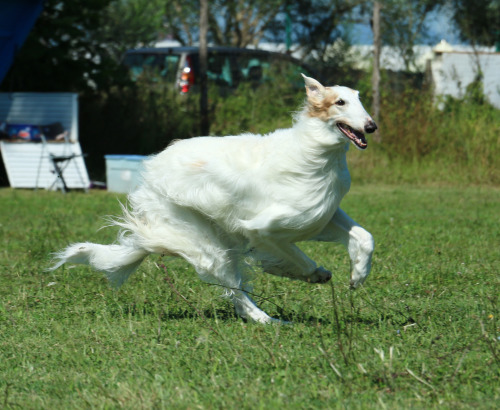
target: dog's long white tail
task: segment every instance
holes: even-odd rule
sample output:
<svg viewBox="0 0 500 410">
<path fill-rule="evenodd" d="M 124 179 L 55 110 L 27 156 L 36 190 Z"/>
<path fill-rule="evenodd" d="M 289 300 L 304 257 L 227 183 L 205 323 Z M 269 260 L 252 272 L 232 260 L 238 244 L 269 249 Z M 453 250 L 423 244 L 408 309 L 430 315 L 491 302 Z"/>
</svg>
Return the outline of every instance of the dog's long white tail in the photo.
<svg viewBox="0 0 500 410">
<path fill-rule="evenodd" d="M 138 267 L 149 253 L 143 249 L 135 247 L 132 243 L 128 243 L 125 241 L 120 244 L 103 245 L 86 242 L 74 244 L 59 252 L 54 255 L 54 264 L 49 270 L 54 270 L 66 263 L 85 264 L 89 265 L 96 270 L 104 272 L 111 283 L 115 287 L 120 287 Z"/>
</svg>

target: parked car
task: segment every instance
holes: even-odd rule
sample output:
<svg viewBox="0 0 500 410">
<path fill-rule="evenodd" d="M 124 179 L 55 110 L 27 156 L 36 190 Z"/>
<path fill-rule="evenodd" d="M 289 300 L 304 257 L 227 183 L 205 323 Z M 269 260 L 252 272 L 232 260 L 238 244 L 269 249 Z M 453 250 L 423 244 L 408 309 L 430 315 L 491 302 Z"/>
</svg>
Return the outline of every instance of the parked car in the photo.
<svg viewBox="0 0 500 410">
<path fill-rule="evenodd" d="M 299 60 L 285 54 L 260 50 L 225 47 L 208 47 L 208 68 L 207 72 L 208 80 L 223 89 L 233 89 L 242 83 L 249 83 L 254 86 L 258 86 L 266 82 L 275 81 L 284 81 L 296 88 L 303 87 L 303 82 L 300 73 L 311 75 L 311 70 Z M 122 62 L 130 71 L 131 76 L 134 81 L 141 75 L 156 75 L 171 83 L 182 93 L 191 93 L 199 87 L 199 47 L 170 47 L 168 48 L 148 48 L 128 50 L 125 54 Z"/>
</svg>

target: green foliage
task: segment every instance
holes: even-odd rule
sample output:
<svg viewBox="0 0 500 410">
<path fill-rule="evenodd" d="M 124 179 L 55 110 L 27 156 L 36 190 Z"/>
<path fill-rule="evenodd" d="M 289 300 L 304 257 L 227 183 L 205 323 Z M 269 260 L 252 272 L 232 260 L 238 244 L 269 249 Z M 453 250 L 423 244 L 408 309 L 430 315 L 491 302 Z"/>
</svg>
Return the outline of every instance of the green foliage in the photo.
<svg viewBox="0 0 500 410">
<path fill-rule="evenodd" d="M 429 42 L 435 43 L 436 39 L 429 37 L 426 18 L 434 11 L 440 7 L 444 0 L 415 0 L 411 1 L 403 0 L 382 0 L 381 25 L 382 41 L 384 45 L 388 45 L 394 47 L 403 60 L 405 65 L 405 70 L 408 71 L 415 69 L 415 60 L 414 47 L 419 44 L 423 44 Z"/>
<path fill-rule="evenodd" d="M 240 47 L 246 47 L 250 45 L 257 45 L 261 39 L 265 36 L 267 30 L 272 23 L 283 10 L 283 1 L 279 0 L 258 0 L 246 1 L 219 0 L 209 2 L 209 36 L 216 44 Z"/>
<path fill-rule="evenodd" d="M 451 0 L 451 8 L 453 15 L 453 20 L 459 29 L 460 37 L 464 40 L 476 45 L 492 45 L 500 43 L 500 1 L 496 0 L 484 0 L 479 2 L 475 0 Z"/>
<path fill-rule="evenodd" d="M 186 0 L 182 1 L 174 0 L 166 0 L 164 4 L 165 15 L 164 16 L 166 28 L 168 30 L 168 34 L 184 45 L 193 45 L 193 31 L 199 26 L 199 12 L 200 4 L 198 0 Z"/>
<path fill-rule="evenodd" d="M 255 88 L 248 84 L 241 86 L 232 94 L 225 96 L 221 96 L 212 91 L 213 121 L 210 134 L 217 135 L 233 135 L 245 132 L 259 133 L 263 134 L 273 131 L 278 128 L 289 128 L 292 124 L 293 109 L 297 109 L 303 99 L 303 92 L 292 89 L 284 82 L 273 82 Z"/>
<path fill-rule="evenodd" d="M 201 283 L 191 267 L 179 259 L 149 257 L 134 276 L 118 291 L 111 290 L 102 275 L 85 267 L 67 267 L 47 273 L 48 254 L 74 241 L 89 240 L 110 244 L 117 233 L 111 229 L 97 230 L 106 222 L 98 217 L 120 212 L 115 193 L 62 193 L 1 189 L 0 242 L 0 402 L 3 408 L 348 408 L 495 408 L 500 399 L 499 303 L 498 250 L 498 210 L 500 206 L 500 190 L 493 188 L 444 188 L 365 186 L 354 185 L 342 207 L 374 234 L 376 246 L 372 273 L 364 287 L 353 292 L 348 289 L 349 260 L 342 246 L 321 243 L 301 245 L 310 256 L 334 272 L 333 285 L 316 285 L 258 274 L 255 289 L 259 304 L 269 313 L 295 322 L 293 326 L 269 326 L 246 323 L 235 317 L 231 303 L 220 296 L 224 290 Z M 166 271 L 157 265 L 166 264 Z"/>
<path fill-rule="evenodd" d="M 353 20 L 351 16 L 362 1 L 358 0 L 329 1 L 305 0 L 288 1 L 274 0 L 243 1 L 225 0 L 210 1 L 209 14 L 209 26 L 208 37 L 211 42 L 218 45 L 245 47 L 259 44 L 262 40 L 280 43 L 285 43 L 288 29 L 291 36 L 292 43 L 299 44 L 309 51 L 316 50 L 321 54 L 325 49 L 337 39 L 343 37 L 343 32 L 339 25 Z M 197 42 L 199 34 L 198 30 L 199 18 L 199 2 L 190 0 L 165 1 L 166 7 L 166 28 L 175 39 L 186 45 L 191 45 Z M 293 29 L 287 26 L 287 19 L 285 13 L 289 16 Z"/>
<path fill-rule="evenodd" d="M 105 10 L 101 18 L 101 24 L 96 30 L 96 37 L 106 45 L 108 51 L 116 61 L 120 61 L 123 54 L 127 49 L 134 48 L 139 45 L 144 46 L 152 45 L 158 39 L 160 29 L 162 25 L 165 12 L 164 7 L 165 0 L 113 0 Z"/>
<path fill-rule="evenodd" d="M 333 45 L 329 47 L 321 53 L 315 53 L 307 59 L 308 66 L 315 68 L 317 74 L 316 78 L 321 80 L 325 84 L 333 85 L 338 84 L 354 88 L 359 86 L 360 82 L 366 77 L 366 72 L 362 70 L 354 68 L 357 62 L 362 56 L 351 48 L 351 44 L 347 41 L 337 40 Z M 372 86 L 367 84 L 369 90 Z"/>
<path fill-rule="evenodd" d="M 110 81 L 109 77 L 116 69 L 116 63 L 108 58 L 104 44 L 95 41 L 95 33 L 101 22 L 101 15 L 112 0 L 73 0 L 69 1 L 49 0 L 44 3 L 44 9 L 36 22 L 25 43 L 18 54 L 7 76 L 2 84 L 2 89 L 8 91 L 81 91 L 89 88 L 89 79 L 100 86 Z"/>
<path fill-rule="evenodd" d="M 299 44 L 305 52 L 305 55 L 315 54 L 323 55 L 332 44 L 339 39 L 345 39 L 346 35 L 343 26 L 359 18 L 357 12 L 362 1 L 356 0 L 330 1 L 318 0 L 298 0 L 294 1 L 284 2 L 292 26 L 291 35 L 291 40 L 293 44 Z M 286 30 L 286 20 L 278 17 L 269 30 L 273 35 L 272 39 L 276 42 L 284 42 Z"/>
<path fill-rule="evenodd" d="M 124 51 L 139 44 L 148 45 L 155 41 L 161 26 L 163 11 L 161 5 L 164 0 L 46 0 L 41 14 L 30 33 L 25 43 L 18 53 L 8 74 L 2 83 L 1 91 L 74 92 L 87 92 L 95 90 L 106 90 L 124 81 L 125 77 L 118 64 Z"/>
<path fill-rule="evenodd" d="M 382 140 L 382 144 L 371 144 L 372 151 L 363 159 L 364 153 L 355 156 L 356 166 L 363 168 L 363 179 L 367 179 L 366 170 L 373 168 L 373 177 L 389 182 L 395 182 L 399 180 L 409 180 L 430 183 L 446 182 L 500 184 L 500 142 L 498 138 L 500 130 L 500 111 L 487 104 L 481 104 L 471 98 L 469 94 L 462 100 L 448 100 L 441 110 L 436 108 L 436 103 L 431 93 L 427 92 L 408 90 L 401 94 L 383 94 L 379 127 Z M 390 173 L 383 171 L 388 167 L 392 168 Z M 356 170 L 353 166 L 351 170 L 356 174 Z"/>
</svg>

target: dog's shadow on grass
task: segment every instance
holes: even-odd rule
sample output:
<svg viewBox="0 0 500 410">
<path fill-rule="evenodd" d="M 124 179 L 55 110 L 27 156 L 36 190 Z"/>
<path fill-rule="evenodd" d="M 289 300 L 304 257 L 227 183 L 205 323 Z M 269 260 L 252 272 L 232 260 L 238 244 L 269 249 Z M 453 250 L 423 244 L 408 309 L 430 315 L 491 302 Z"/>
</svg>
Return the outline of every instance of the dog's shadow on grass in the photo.
<svg viewBox="0 0 500 410">
<path fill-rule="evenodd" d="M 237 315 L 233 307 L 230 305 L 214 308 L 207 307 L 203 309 L 199 309 L 195 307 L 181 306 L 171 309 L 163 309 L 158 312 L 158 306 L 147 302 L 139 304 L 132 303 L 122 307 L 114 312 L 113 315 L 118 316 L 130 316 L 134 317 L 141 316 L 158 316 L 162 322 L 165 321 L 189 319 L 194 319 L 219 320 L 228 322 L 241 320 L 247 323 L 247 320 L 242 318 Z M 296 312 L 281 311 L 273 317 L 286 322 L 315 324 L 319 323 L 324 324 L 329 324 L 332 322 L 327 318 L 321 318 L 311 315 L 294 313 Z"/>
<path fill-rule="evenodd" d="M 247 320 L 240 318 L 230 304 L 226 306 L 199 309 L 193 306 L 181 306 L 171 309 L 164 309 L 158 310 L 158 305 L 148 302 L 141 304 L 129 304 L 116 311 L 113 315 L 140 316 L 157 316 L 163 322 L 175 320 L 195 319 L 206 320 L 217 320 L 225 322 L 232 322 L 241 320 L 247 323 Z M 272 317 L 291 324 L 299 324 L 329 326 L 333 326 L 337 328 L 343 328 L 349 324 L 354 324 L 374 327 L 378 327 L 385 323 L 392 323 L 402 325 L 416 322 L 411 318 L 403 318 L 392 315 L 385 314 L 366 316 L 355 315 L 349 314 L 340 316 L 336 319 L 334 315 L 328 316 L 317 316 L 301 312 L 289 311 L 278 309 L 278 312 Z"/>
<path fill-rule="evenodd" d="M 138 317 L 136 316 L 157 316 L 163 322 L 175 320 L 192 319 L 201 319 L 214 320 L 231 321 L 238 320 L 239 318 L 232 307 L 205 308 L 201 310 L 200 309 L 187 306 L 183 307 L 179 306 L 172 309 L 163 309 L 159 310 L 157 305 L 149 304 L 145 303 L 140 305 L 132 304 L 125 306 L 115 312 L 114 315 Z"/>
</svg>

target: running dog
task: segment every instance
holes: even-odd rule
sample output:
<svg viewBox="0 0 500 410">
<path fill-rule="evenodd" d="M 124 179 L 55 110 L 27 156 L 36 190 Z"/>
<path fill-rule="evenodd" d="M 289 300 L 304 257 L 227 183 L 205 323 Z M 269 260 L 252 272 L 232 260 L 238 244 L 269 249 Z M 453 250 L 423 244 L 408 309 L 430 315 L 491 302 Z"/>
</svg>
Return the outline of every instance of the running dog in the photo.
<svg viewBox="0 0 500 410">
<path fill-rule="evenodd" d="M 136 270 L 147 255 L 155 253 L 182 257 L 192 265 L 203 280 L 224 286 L 240 317 L 267 324 L 276 321 L 259 308 L 250 297 L 252 273 L 251 264 L 268 273 L 314 283 L 324 283 L 331 279 L 331 272 L 315 263 L 300 250 L 296 243 L 307 240 L 339 242 L 345 245 L 352 261 L 350 283 L 353 288 L 362 284 L 370 272 L 374 243 L 372 235 L 351 219 L 338 205 L 350 187 L 350 177 L 345 156 L 351 142 L 362 151 L 368 146 L 364 133 L 373 133 L 378 127 L 360 103 L 357 91 L 341 86 L 325 87 L 316 80 L 303 75 L 307 96 L 303 109 L 295 115 L 293 127 L 281 129 L 264 136 L 251 134 L 223 137 L 200 137 L 174 142 L 162 152 L 146 160 L 142 185 L 128 197 L 129 206 L 123 208 L 123 215 L 111 221 L 121 229 L 116 243 L 107 245 L 86 242 L 73 244 L 56 254 L 52 270 L 66 263 L 88 264 L 96 270 L 103 271 L 115 286 L 119 286 Z"/>
</svg>

